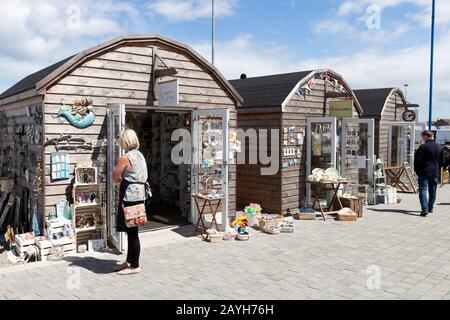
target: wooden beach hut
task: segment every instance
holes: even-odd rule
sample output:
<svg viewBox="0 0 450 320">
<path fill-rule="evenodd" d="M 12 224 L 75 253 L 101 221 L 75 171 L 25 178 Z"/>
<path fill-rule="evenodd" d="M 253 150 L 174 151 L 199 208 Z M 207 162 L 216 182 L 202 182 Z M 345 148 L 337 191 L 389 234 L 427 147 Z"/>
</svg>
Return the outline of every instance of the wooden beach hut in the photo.
<svg viewBox="0 0 450 320">
<path fill-rule="evenodd" d="M 122 237 L 114 231 L 117 189 L 110 179 L 110 173 L 121 151 L 116 144 L 117 136 L 126 125 L 138 131 L 149 169 L 149 178 L 154 192 L 153 205 L 158 206 L 152 214 L 160 218 L 150 223 L 154 228 L 181 223 L 180 219 L 196 222 L 196 209 L 191 202 L 190 193 L 212 188 L 224 194 L 219 222 L 224 224 L 235 211 L 236 169 L 233 159 L 228 159 L 229 130 L 236 127 L 236 107 L 242 105 L 242 98 L 218 70 L 188 46 L 158 35 L 128 35 L 119 37 L 79 53 L 26 77 L 0 95 L 0 144 L 1 152 L 0 175 L 14 178 L 16 195 L 27 189 L 36 208 L 41 230 L 45 227 L 45 220 L 61 201 L 67 201 L 72 210 L 82 202 L 87 210 L 80 210 L 86 220 L 90 212 L 88 204 L 99 207 L 106 224 L 105 236 L 96 227 L 80 230 L 75 226 L 78 237 L 83 241 L 104 236 L 119 248 L 123 248 Z M 170 161 L 173 144 L 171 134 L 178 129 L 185 129 L 193 134 L 193 147 L 195 163 L 177 165 Z M 88 195 L 74 191 L 74 183 L 82 187 L 89 184 L 98 184 L 98 194 Z M 75 177 L 75 167 L 78 163 L 81 176 Z M 74 224 L 78 224 L 78 213 L 74 210 Z M 214 151 L 209 150 L 212 140 L 214 144 Z"/>
<path fill-rule="evenodd" d="M 244 105 L 238 108 L 238 128 L 244 130 L 274 130 L 279 132 L 279 142 L 275 148 L 268 147 L 268 151 L 278 156 L 278 167 L 275 174 L 265 175 L 260 171 L 268 165 L 260 161 L 252 164 L 248 162 L 238 164 L 237 175 L 237 205 L 242 208 L 250 203 L 260 203 L 266 212 L 283 213 L 297 210 L 307 198 L 307 187 L 306 180 L 312 169 L 319 167 L 326 168 L 333 167 L 346 171 L 346 175 L 352 175 L 355 183 L 364 183 L 370 176 L 369 167 L 365 168 L 364 172 L 354 166 L 358 156 L 371 157 L 371 120 L 361 120 L 362 108 L 351 88 L 341 75 L 331 70 L 312 70 L 308 71 L 248 78 L 244 74 L 240 79 L 229 81 L 244 98 Z M 359 141 L 354 155 L 347 156 L 345 148 L 340 147 L 345 135 L 360 132 L 363 138 Z M 244 152 L 254 151 L 258 142 L 246 140 L 243 144 Z"/>
</svg>

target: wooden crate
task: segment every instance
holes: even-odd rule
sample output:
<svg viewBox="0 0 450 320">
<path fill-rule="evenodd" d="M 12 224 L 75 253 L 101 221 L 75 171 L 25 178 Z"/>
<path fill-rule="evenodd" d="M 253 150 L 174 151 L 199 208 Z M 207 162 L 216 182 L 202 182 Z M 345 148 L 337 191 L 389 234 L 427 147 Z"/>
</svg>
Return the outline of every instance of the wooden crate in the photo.
<svg viewBox="0 0 450 320">
<path fill-rule="evenodd" d="M 51 240 L 38 240 L 37 239 L 36 244 L 39 249 L 40 257 L 41 261 L 46 261 L 50 255 L 52 246 L 55 245 L 61 245 L 63 248 L 64 256 L 68 256 L 73 255 L 76 253 L 76 248 L 75 244 L 74 239 L 64 238 L 61 239 L 55 240 L 49 241 Z"/>
<path fill-rule="evenodd" d="M 358 218 L 362 218 L 363 216 L 364 204 L 363 206 L 364 199 L 362 198 L 352 199 L 354 198 L 344 198 L 340 197 L 340 200 L 344 208 L 349 208 L 356 212 Z M 333 203 L 333 207 L 336 211 L 341 209 L 338 204 L 336 198 Z"/>
<path fill-rule="evenodd" d="M 315 213 L 297 213 L 293 215 L 296 220 L 316 220 L 317 216 L 317 214 Z"/>
<path fill-rule="evenodd" d="M 338 214 L 337 216 L 337 220 L 340 221 L 357 221 L 357 216 L 355 215 L 340 215 Z"/>
</svg>

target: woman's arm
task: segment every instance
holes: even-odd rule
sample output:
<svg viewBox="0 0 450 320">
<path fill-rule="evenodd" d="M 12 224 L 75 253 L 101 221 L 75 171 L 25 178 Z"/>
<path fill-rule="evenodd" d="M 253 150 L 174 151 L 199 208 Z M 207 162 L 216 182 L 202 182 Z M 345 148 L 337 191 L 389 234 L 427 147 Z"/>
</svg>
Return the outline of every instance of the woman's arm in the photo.
<svg viewBox="0 0 450 320">
<path fill-rule="evenodd" d="M 125 156 L 121 156 L 123 157 L 119 158 L 118 162 L 112 174 L 112 178 L 115 183 L 120 183 L 122 178 L 122 175 L 126 168 L 130 167 L 131 165 L 129 159 Z"/>
</svg>

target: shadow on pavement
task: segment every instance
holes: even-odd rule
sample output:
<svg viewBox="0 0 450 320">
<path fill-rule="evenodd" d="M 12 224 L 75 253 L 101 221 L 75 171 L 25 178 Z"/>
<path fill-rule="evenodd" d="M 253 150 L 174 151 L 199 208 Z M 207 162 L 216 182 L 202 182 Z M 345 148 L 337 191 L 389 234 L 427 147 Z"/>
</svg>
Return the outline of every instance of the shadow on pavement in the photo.
<svg viewBox="0 0 450 320">
<path fill-rule="evenodd" d="M 194 237 L 194 226 L 192 225 L 184 225 L 186 226 L 181 226 L 177 228 L 171 230 L 171 231 L 180 235 L 185 238 L 189 238 Z"/>
<path fill-rule="evenodd" d="M 441 205 L 450 206 L 450 203 L 440 203 L 437 205 Z"/>
<path fill-rule="evenodd" d="M 117 267 L 117 260 L 105 260 L 92 257 L 67 257 L 63 259 L 70 263 L 70 267 L 76 267 L 83 268 L 97 274 L 111 274 L 116 272 L 115 268 Z"/>
<path fill-rule="evenodd" d="M 420 217 L 421 211 L 410 211 L 406 210 L 390 209 L 378 209 L 370 208 L 366 210 L 370 211 L 384 213 L 396 213 Z"/>
</svg>

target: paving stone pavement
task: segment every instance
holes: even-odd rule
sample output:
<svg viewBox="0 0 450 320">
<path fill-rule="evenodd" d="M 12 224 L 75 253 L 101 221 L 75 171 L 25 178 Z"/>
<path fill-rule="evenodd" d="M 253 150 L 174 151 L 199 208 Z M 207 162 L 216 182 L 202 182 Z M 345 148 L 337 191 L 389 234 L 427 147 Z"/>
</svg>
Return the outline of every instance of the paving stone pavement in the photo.
<svg viewBox="0 0 450 320">
<path fill-rule="evenodd" d="M 398 205 L 388 205 L 369 207 L 364 217 L 356 222 L 339 222 L 332 220 L 296 221 L 296 233 L 274 236 L 254 232 L 250 242 L 228 242 L 221 244 L 209 244 L 194 238 L 190 241 L 179 242 L 143 249 L 141 262 L 144 272 L 140 275 L 124 278 L 112 273 L 113 266 L 124 257 L 110 254 L 71 258 L 66 261 L 0 269 L 0 299 L 136 299 L 333 299 L 450 299 L 450 186 L 439 190 L 438 203 L 434 214 L 426 218 L 419 217 L 418 201 L 415 195 L 401 195 L 403 202 Z"/>
</svg>

